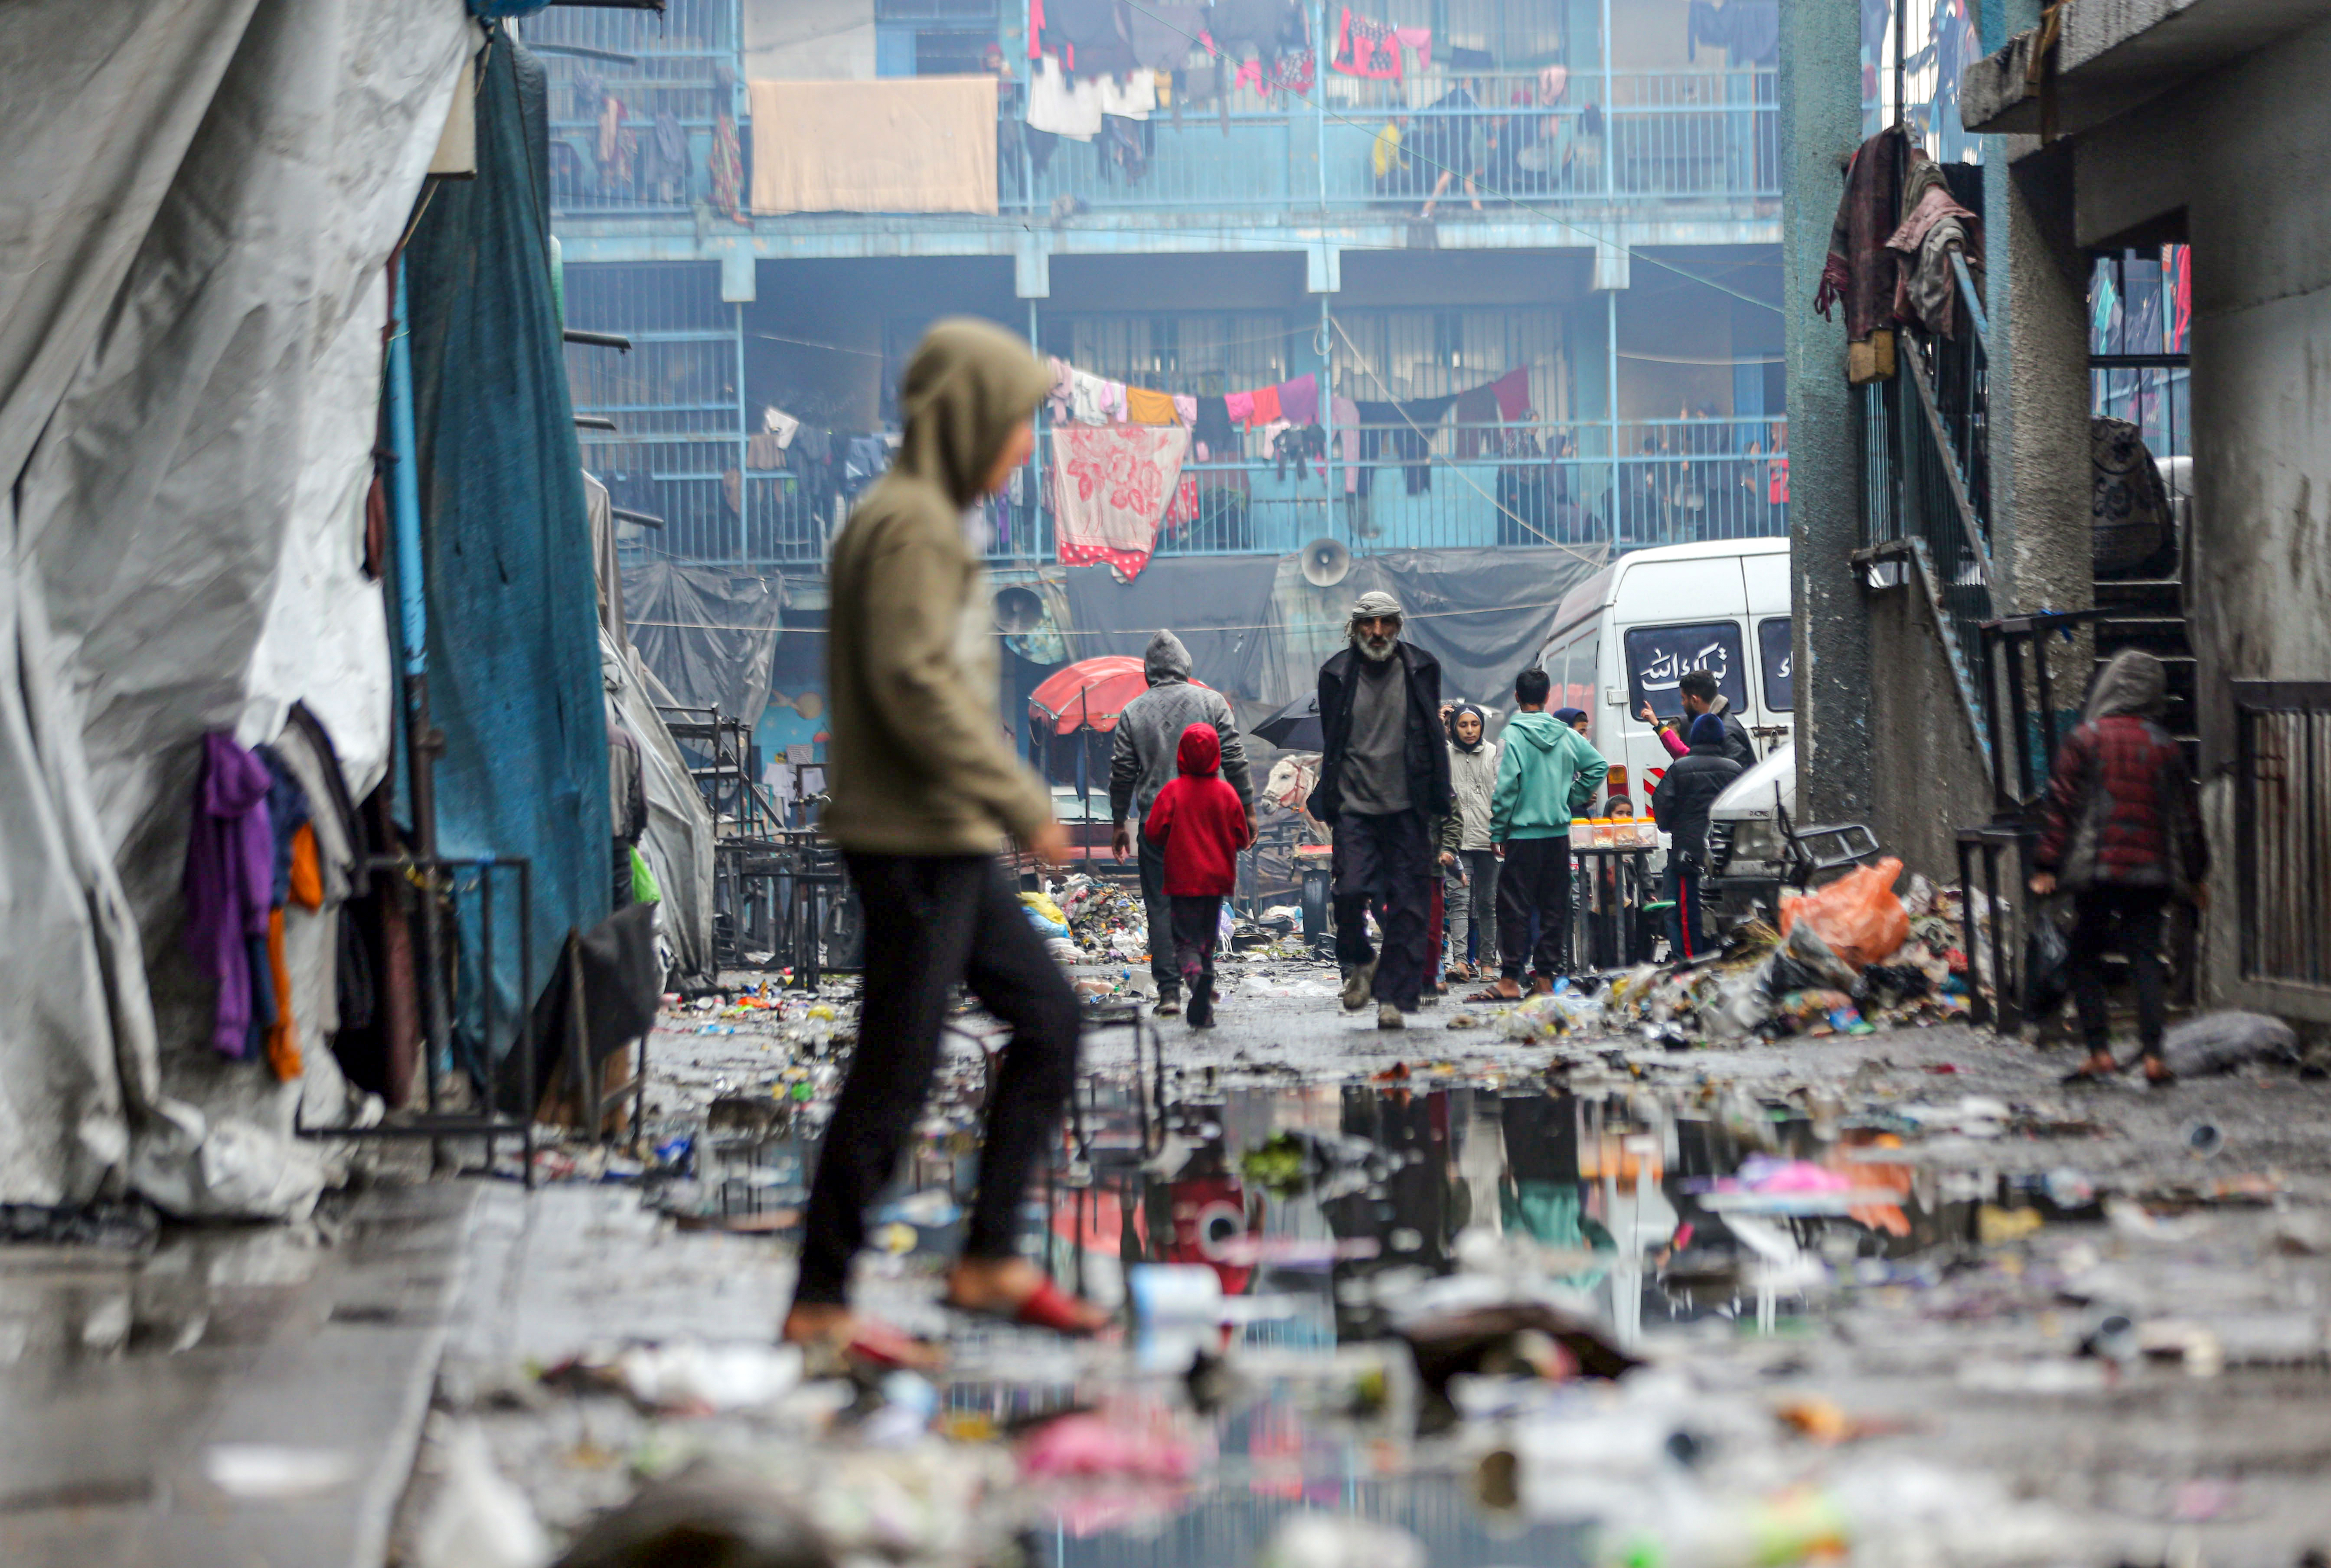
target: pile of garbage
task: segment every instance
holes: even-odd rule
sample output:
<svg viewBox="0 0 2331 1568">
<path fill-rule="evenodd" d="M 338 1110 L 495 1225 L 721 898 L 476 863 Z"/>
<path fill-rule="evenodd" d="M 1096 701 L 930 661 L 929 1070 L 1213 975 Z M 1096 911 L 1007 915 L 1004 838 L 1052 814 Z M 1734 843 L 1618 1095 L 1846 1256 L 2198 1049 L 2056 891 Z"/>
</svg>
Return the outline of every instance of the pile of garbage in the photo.
<svg viewBox="0 0 2331 1568">
<path fill-rule="evenodd" d="M 1617 975 L 1560 980 L 1551 995 L 1534 996 L 1495 1013 L 1496 1023 L 1510 1040 L 1540 1041 L 1635 1029 L 1680 1050 L 1703 1039 L 1726 1044 L 1760 1039 L 1868 1034 L 1880 1029 L 1963 1020 L 1973 1000 L 1968 959 L 1958 944 L 1960 897 L 1913 876 L 1903 897 L 1893 891 L 1903 863 L 1889 857 L 1811 893 L 1784 896 L 1778 931 L 1757 923 L 1739 933 L 1724 956 L 1712 962 L 1679 965 L 1647 964 Z M 1450 1027 L 1473 1027 L 1481 1020 L 1460 1013 Z"/>
<path fill-rule="evenodd" d="M 1047 880 L 1041 890 L 1019 895 L 1032 927 L 1046 939 L 1049 953 L 1063 966 L 1145 963 L 1150 948 L 1145 909 L 1137 889 L 1107 882 L 1079 872 L 1060 881 Z"/>
</svg>

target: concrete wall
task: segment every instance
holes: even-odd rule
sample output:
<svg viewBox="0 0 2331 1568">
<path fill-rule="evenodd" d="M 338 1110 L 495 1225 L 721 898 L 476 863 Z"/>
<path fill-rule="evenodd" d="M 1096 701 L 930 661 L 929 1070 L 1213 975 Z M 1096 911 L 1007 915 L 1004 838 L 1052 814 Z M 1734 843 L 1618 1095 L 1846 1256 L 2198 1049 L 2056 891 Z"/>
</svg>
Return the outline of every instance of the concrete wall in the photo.
<svg viewBox="0 0 2331 1568">
<path fill-rule="evenodd" d="M 869 80 L 876 75 L 876 36 L 872 0 L 743 0 L 744 62 L 747 80 L 779 81 Z"/>
<path fill-rule="evenodd" d="M 1859 14 L 1853 0 L 1797 0 L 1783 6 L 1779 91 L 1784 165 L 1783 299 L 1791 456 L 1791 509 L 1800 791 L 1804 813 L 1815 821 L 1870 820 L 1873 794 L 1870 629 L 1849 554 L 1860 543 L 1857 394 L 1847 385 L 1842 313 L 1825 322 L 1811 309 L 1842 185 L 1842 168 L 1860 139 Z"/>
<path fill-rule="evenodd" d="M 1866 594 L 1871 667 L 1886 673 L 1871 689 L 1871 728 L 1882 739 L 1870 759 L 1877 810 L 1870 822 L 1887 851 L 1939 884 L 1956 882 L 1955 832 L 1988 814 L 1989 772 L 1950 670 L 1925 591 L 1914 579 L 1907 586 Z"/>
<path fill-rule="evenodd" d="M 2188 608 L 2198 667 L 2205 803 L 2217 861 L 2204 973 L 2215 1001 L 2266 1006 L 2296 1018 L 2331 1022 L 2331 993 L 2244 982 L 2239 977 L 2232 767 L 2236 723 L 2224 682 L 2238 678 L 2331 680 L 2331 22 L 2284 38 L 2080 138 L 2077 166 L 2079 237 L 2087 243 L 2181 233 L 2193 245 L 2193 396 L 2195 499 Z"/>
</svg>

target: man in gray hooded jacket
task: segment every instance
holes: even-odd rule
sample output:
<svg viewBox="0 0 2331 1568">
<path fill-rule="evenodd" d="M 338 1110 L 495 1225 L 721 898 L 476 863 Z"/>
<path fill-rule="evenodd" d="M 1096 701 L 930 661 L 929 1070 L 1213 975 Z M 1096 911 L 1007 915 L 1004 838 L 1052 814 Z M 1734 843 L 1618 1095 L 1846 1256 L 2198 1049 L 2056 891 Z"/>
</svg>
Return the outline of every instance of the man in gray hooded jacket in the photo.
<svg viewBox="0 0 2331 1568">
<path fill-rule="evenodd" d="M 1192 683 L 1192 660 L 1185 646 L 1171 630 L 1159 630 L 1153 637 L 1145 653 L 1145 675 L 1150 689 L 1124 708 L 1115 729 L 1109 782 L 1114 853 L 1120 863 L 1137 851 L 1159 1016 L 1172 1016 L 1180 1011 L 1180 980 L 1170 937 L 1172 908 L 1165 890 L 1164 851 L 1137 830 L 1165 785 L 1175 776 L 1177 750 L 1183 731 L 1192 723 L 1212 723 L 1221 741 L 1221 775 L 1233 786 L 1252 822 L 1255 791 L 1233 712 L 1222 694 Z"/>
</svg>

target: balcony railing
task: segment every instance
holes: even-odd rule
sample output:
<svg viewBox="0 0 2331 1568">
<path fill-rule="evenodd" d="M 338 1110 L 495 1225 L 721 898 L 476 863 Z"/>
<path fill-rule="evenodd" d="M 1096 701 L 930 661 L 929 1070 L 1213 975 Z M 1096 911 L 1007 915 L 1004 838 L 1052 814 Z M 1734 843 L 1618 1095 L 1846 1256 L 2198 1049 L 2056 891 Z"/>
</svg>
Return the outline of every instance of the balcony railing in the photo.
<svg viewBox="0 0 2331 1568">
<path fill-rule="evenodd" d="M 1778 201 L 1781 182 L 1775 72 L 1766 69 L 1575 75 L 1554 104 L 1540 105 L 1536 74 L 1421 75 L 1401 84 L 1324 79 L 1308 99 L 1234 90 L 1225 116 L 1213 101 L 1129 122 L 1131 143 L 1061 141 L 1026 134 L 1018 89 L 1003 93 L 997 127 L 997 202 L 1002 214 L 1066 216 L 1080 212 L 1421 212 L 1445 167 L 1453 174 L 1435 216 L 1469 222 L 1477 199 L 1486 217 L 1620 202 Z M 742 67 L 724 7 L 709 0 L 674 0 L 668 28 L 627 13 L 553 11 L 526 25 L 549 71 L 552 207 L 563 218 L 684 216 L 714 199 L 709 165 L 718 116 L 734 114 L 747 169 L 752 157 L 749 124 L 743 122 Z M 1403 153 L 1380 179 L 1373 163 L 1377 132 L 1397 122 Z M 1460 81 L 1473 96 L 1473 107 L 1439 106 Z M 1461 180 L 1469 168 L 1479 176 L 1470 197 Z"/>
<path fill-rule="evenodd" d="M 1396 449 L 1400 430 L 1364 427 L 1360 444 L 1374 453 L 1346 464 L 1339 438 L 1327 463 L 1281 464 L 1256 456 L 1185 465 L 1195 513 L 1159 527 L 1156 555 L 1289 554 L 1325 536 L 1363 550 L 1546 546 L 1627 549 L 1654 545 L 1785 535 L 1788 523 L 1784 420 L 1702 419 L 1439 428 L 1425 451 Z M 633 539 L 633 546 L 687 559 L 803 565 L 822 562 L 849 499 L 799 472 L 737 470 L 740 446 L 732 433 L 677 434 L 656 439 L 591 440 L 586 431 L 585 462 L 616 489 L 617 503 L 664 518 L 665 529 Z M 1058 553 L 1051 517 L 1023 481 L 1019 500 L 996 503 L 990 555 L 998 561 L 1052 561 Z"/>
</svg>

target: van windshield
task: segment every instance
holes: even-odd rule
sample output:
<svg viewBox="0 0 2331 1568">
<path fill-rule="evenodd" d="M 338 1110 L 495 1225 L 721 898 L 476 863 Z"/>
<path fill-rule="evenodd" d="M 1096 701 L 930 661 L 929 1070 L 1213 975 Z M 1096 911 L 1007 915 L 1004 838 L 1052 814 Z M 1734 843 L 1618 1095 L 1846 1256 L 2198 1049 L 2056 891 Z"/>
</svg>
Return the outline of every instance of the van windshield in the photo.
<svg viewBox="0 0 2331 1568">
<path fill-rule="evenodd" d="M 1630 712 L 1637 711 L 1646 700 L 1661 718 L 1679 718 L 1683 711 L 1679 684 L 1685 674 L 1703 669 L 1716 676 L 1719 691 L 1733 709 L 1746 712 L 1748 703 L 1741 630 L 1736 622 L 1727 621 L 1675 626 L 1631 628 L 1624 635 L 1631 691 Z"/>
</svg>

